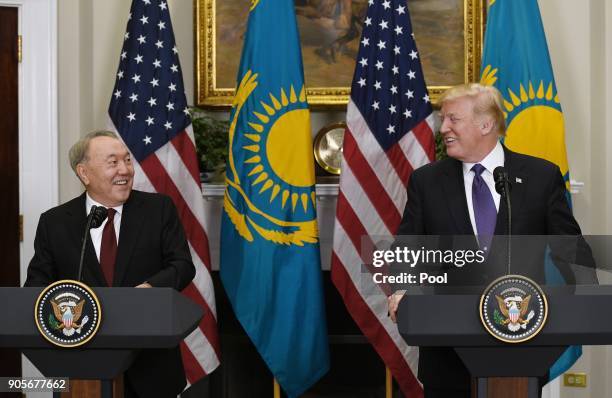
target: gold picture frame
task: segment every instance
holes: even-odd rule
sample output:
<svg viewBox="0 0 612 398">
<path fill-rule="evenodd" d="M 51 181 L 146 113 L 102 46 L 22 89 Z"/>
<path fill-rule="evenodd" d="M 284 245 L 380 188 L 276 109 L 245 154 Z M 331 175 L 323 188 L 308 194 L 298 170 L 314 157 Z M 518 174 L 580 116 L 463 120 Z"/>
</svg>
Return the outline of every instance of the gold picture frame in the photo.
<svg viewBox="0 0 612 398">
<path fill-rule="evenodd" d="M 435 104 L 443 91 L 450 86 L 478 80 L 483 40 L 484 0 L 439 0 L 433 3 L 426 0 L 410 0 L 409 6 L 418 47 L 421 57 L 431 99 Z M 237 72 L 250 0 L 195 0 L 196 48 L 196 101 L 198 106 L 209 108 L 229 108 L 232 103 Z M 296 4 L 301 35 L 308 103 L 316 108 L 338 108 L 346 106 L 350 92 L 350 84 L 356 58 L 356 51 L 361 33 L 360 28 L 356 37 L 344 47 L 345 53 L 329 51 L 329 47 L 313 36 L 325 31 L 321 26 L 328 28 L 328 32 L 342 32 L 342 21 L 325 16 L 324 0 L 298 0 Z M 352 0 L 353 12 L 365 3 L 367 8 L 367 0 Z M 328 1 L 335 4 L 334 18 L 338 16 L 339 7 L 346 2 Z M 358 16 L 351 14 L 353 21 L 359 21 Z M 308 81 L 315 82 L 311 87 Z M 308 5 L 312 1 L 316 6 Z"/>
</svg>

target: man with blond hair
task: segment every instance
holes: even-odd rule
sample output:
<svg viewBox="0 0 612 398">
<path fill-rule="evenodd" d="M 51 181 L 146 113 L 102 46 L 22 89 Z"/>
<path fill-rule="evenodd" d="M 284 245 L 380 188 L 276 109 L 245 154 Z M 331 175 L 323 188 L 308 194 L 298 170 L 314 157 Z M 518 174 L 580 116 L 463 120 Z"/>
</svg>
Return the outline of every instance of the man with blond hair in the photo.
<svg viewBox="0 0 612 398">
<path fill-rule="evenodd" d="M 25 286 L 45 286 L 55 281 L 65 279 L 77 279 L 82 235 L 85 228 L 88 214 L 93 205 L 106 207 L 107 217 L 99 227 L 90 230 L 83 265 L 83 282 L 91 286 L 135 287 L 139 288 L 168 287 L 181 290 L 189 284 L 195 275 L 195 270 L 183 229 L 172 201 L 168 196 L 132 190 L 134 169 L 128 149 L 114 133 L 106 131 L 96 131 L 88 134 L 73 145 L 69 153 L 70 164 L 85 188 L 85 193 L 74 199 L 41 214 L 34 243 L 35 253 L 29 265 Z M 125 397 L 176 397 L 183 389 L 186 383 L 179 347 L 171 349 L 143 350 L 125 374 L 124 381 Z"/>
<path fill-rule="evenodd" d="M 557 166 L 545 160 L 512 152 L 499 143 L 506 130 L 501 96 L 496 88 L 473 83 L 450 88 L 441 98 L 441 134 L 449 158 L 421 167 L 412 173 L 407 190 L 407 203 L 398 235 L 476 235 L 478 245 L 488 258 L 482 266 L 473 266 L 458 270 L 464 284 L 483 285 L 504 274 L 505 266 L 497 267 L 489 260 L 497 255 L 499 262 L 505 265 L 504 256 L 490 251 L 493 235 L 507 235 L 507 210 L 495 188 L 493 172 L 499 165 L 504 167 L 512 186 L 510 195 L 513 209 L 512 235 L 581 235 L 580 229 L 570 210 L 566 197 L 565 183 Z M 423 385 L 426 398 L 470 398 L 470 374 L 453 349 L 444 347 L 420 347 L 419 378 Z M 540 283 L 544 282 L 544 266 L 526 269 L 516 269 L 515 272 L 525 274 Z M 404 294 L 399 292 L 389 297 L 389 314 L 395 322 L 398 305 Z M 586 246 L 586 257 L 592 260 L 590 249 Z M 567 280 L 573 275 L 564 273 Z M 543 249 L 540 264 L 544 262 Z"/>
</svg>

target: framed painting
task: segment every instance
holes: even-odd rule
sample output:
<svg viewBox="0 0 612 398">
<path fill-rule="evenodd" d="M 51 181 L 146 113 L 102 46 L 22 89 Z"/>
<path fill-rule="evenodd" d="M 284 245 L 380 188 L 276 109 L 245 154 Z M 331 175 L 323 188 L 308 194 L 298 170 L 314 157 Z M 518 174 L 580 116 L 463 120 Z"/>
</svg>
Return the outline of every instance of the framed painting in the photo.
<svg viewBox="0 0 612 398">
<path fill-rule="evenodd" d="M 309 104 L 317 107 L 339 107 L 347 105 L 364 18 L 369 0 L 295 0 L 297 18 L 303 55 L 305 79 Z M 409 0 L 408 5 L 414 32 L 431 98 L 435 104 L 443 91 L 450 86 L 476 80 L 479 74 L 483 33 L 483 3 L 487 0 Z M 196 28 L 196 89 L 197 105 L 205 107 L 229 107 L 232 102 L 244 36 L 247 22 L 250 0 L 196 0 L 195 10 Z"/>
</svg>

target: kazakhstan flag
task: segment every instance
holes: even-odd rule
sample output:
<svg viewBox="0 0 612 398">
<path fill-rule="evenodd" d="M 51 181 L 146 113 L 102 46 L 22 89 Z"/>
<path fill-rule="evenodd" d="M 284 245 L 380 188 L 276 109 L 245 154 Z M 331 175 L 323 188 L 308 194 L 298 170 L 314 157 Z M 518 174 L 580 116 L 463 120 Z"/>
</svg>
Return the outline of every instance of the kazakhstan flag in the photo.
<svg viewBox="0 0 612 398">
<path fill-rule="evenodd" d="M 565 142 L 564 122 L 538 5 L 536 0 L 488 0 L 489 5 L 482 64 L 481 83 L 497 87 L 503 96 L 507 127 L 507 134 L 504 140 L 505 145 L 514 151 L 546 159 L 558 165 L 564 178 L 568 190 L 567 197 L 570 202 L 569 187 L 569 172 Z M 550 370 L 550 379 L 554 379 L 570 367 L 582 353 L 581 346 L 571 346 Z M 547 263 L 546 270 L 547 283 L 558 283 L 564 280 L 556 268 Z"/>
<path fill-rule="evenodd" d="M 251 0 L 250 13 L 237 80 L 237 88 L 230 117 L 229 146 L 221 237 L 221 279 L 237 317 L 276 379 L 289 397 L 296 397 L 305 391 L 330 369 L 326 322 L 324 309 L 316 212 L 314 164 L 311 139 L 310 118 L 304 83 L 301 53 L 293 0 Z"/>
<path fill-rule="evenodd" d="M 498 88 L 504 98 L 504 104 L 508 129 L 505 144 L 514 151 L 546 159 L 558 165 L 569 189 L 569 173 L 565 143 L 564 122 L 538 5 L 536 0 L 489 0 L 489 5 L 483 56 L 481 82 Z"/>
</svg>

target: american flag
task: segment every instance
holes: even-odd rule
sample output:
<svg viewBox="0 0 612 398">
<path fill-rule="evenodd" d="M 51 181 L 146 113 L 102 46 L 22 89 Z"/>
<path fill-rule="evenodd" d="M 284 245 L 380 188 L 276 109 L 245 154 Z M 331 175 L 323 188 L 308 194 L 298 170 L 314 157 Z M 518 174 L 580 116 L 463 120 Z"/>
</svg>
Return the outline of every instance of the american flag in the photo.
<svg viewBox="0 0 612 398">
<path fill-rule="evenodd" d="M 344 138 L 342 169 L 335 224 L 331 269 L 333 281 L 353 318 L 388 367 L 404 394 L 410 398 L 423 396 L 422 388 L 415 376 L 418 362 L 418 348 L 408 347 L 387 314 L 387 292 L 384 286 L 376 285 L 369 277 L 362 277 L 362 264 L 367 264 L 367 254 L 362 253 L 362 246 L 373 248 L 375 236 L 390 236 L 395 234 L 399 226 L 407 199 L 406 187 L 411 171 L 433 160 L 435 156 L 432 109 L 421 67 L 420 58 L 413 35 L 405 0 L 370 0 L 363 28 L 347 113 L 347 127 Z"/>
<path fill-rule="evenodd" d="M 132 153 L 136 171 L 134 188 L 146 191 L 164 193 L 173 199 L 185 230 L 196 271 L 195 280 L 182 292 L 202 306 L 206 314 L 198 327 L 180 344 L 188 383 L 192 384 L 215 369 L 219 364 L 219 344 L 217 331 L 215 299 L 210 270 L 211 265 L 207 235 L 204 222 L 204 211 L 197 158 L 180 65 L 167 3 L 160 0 L 134 0 L 131 7 L 113 93 L 109 108 L 109 114 L 113 128 L 118 132 Z"/>
</svg>

